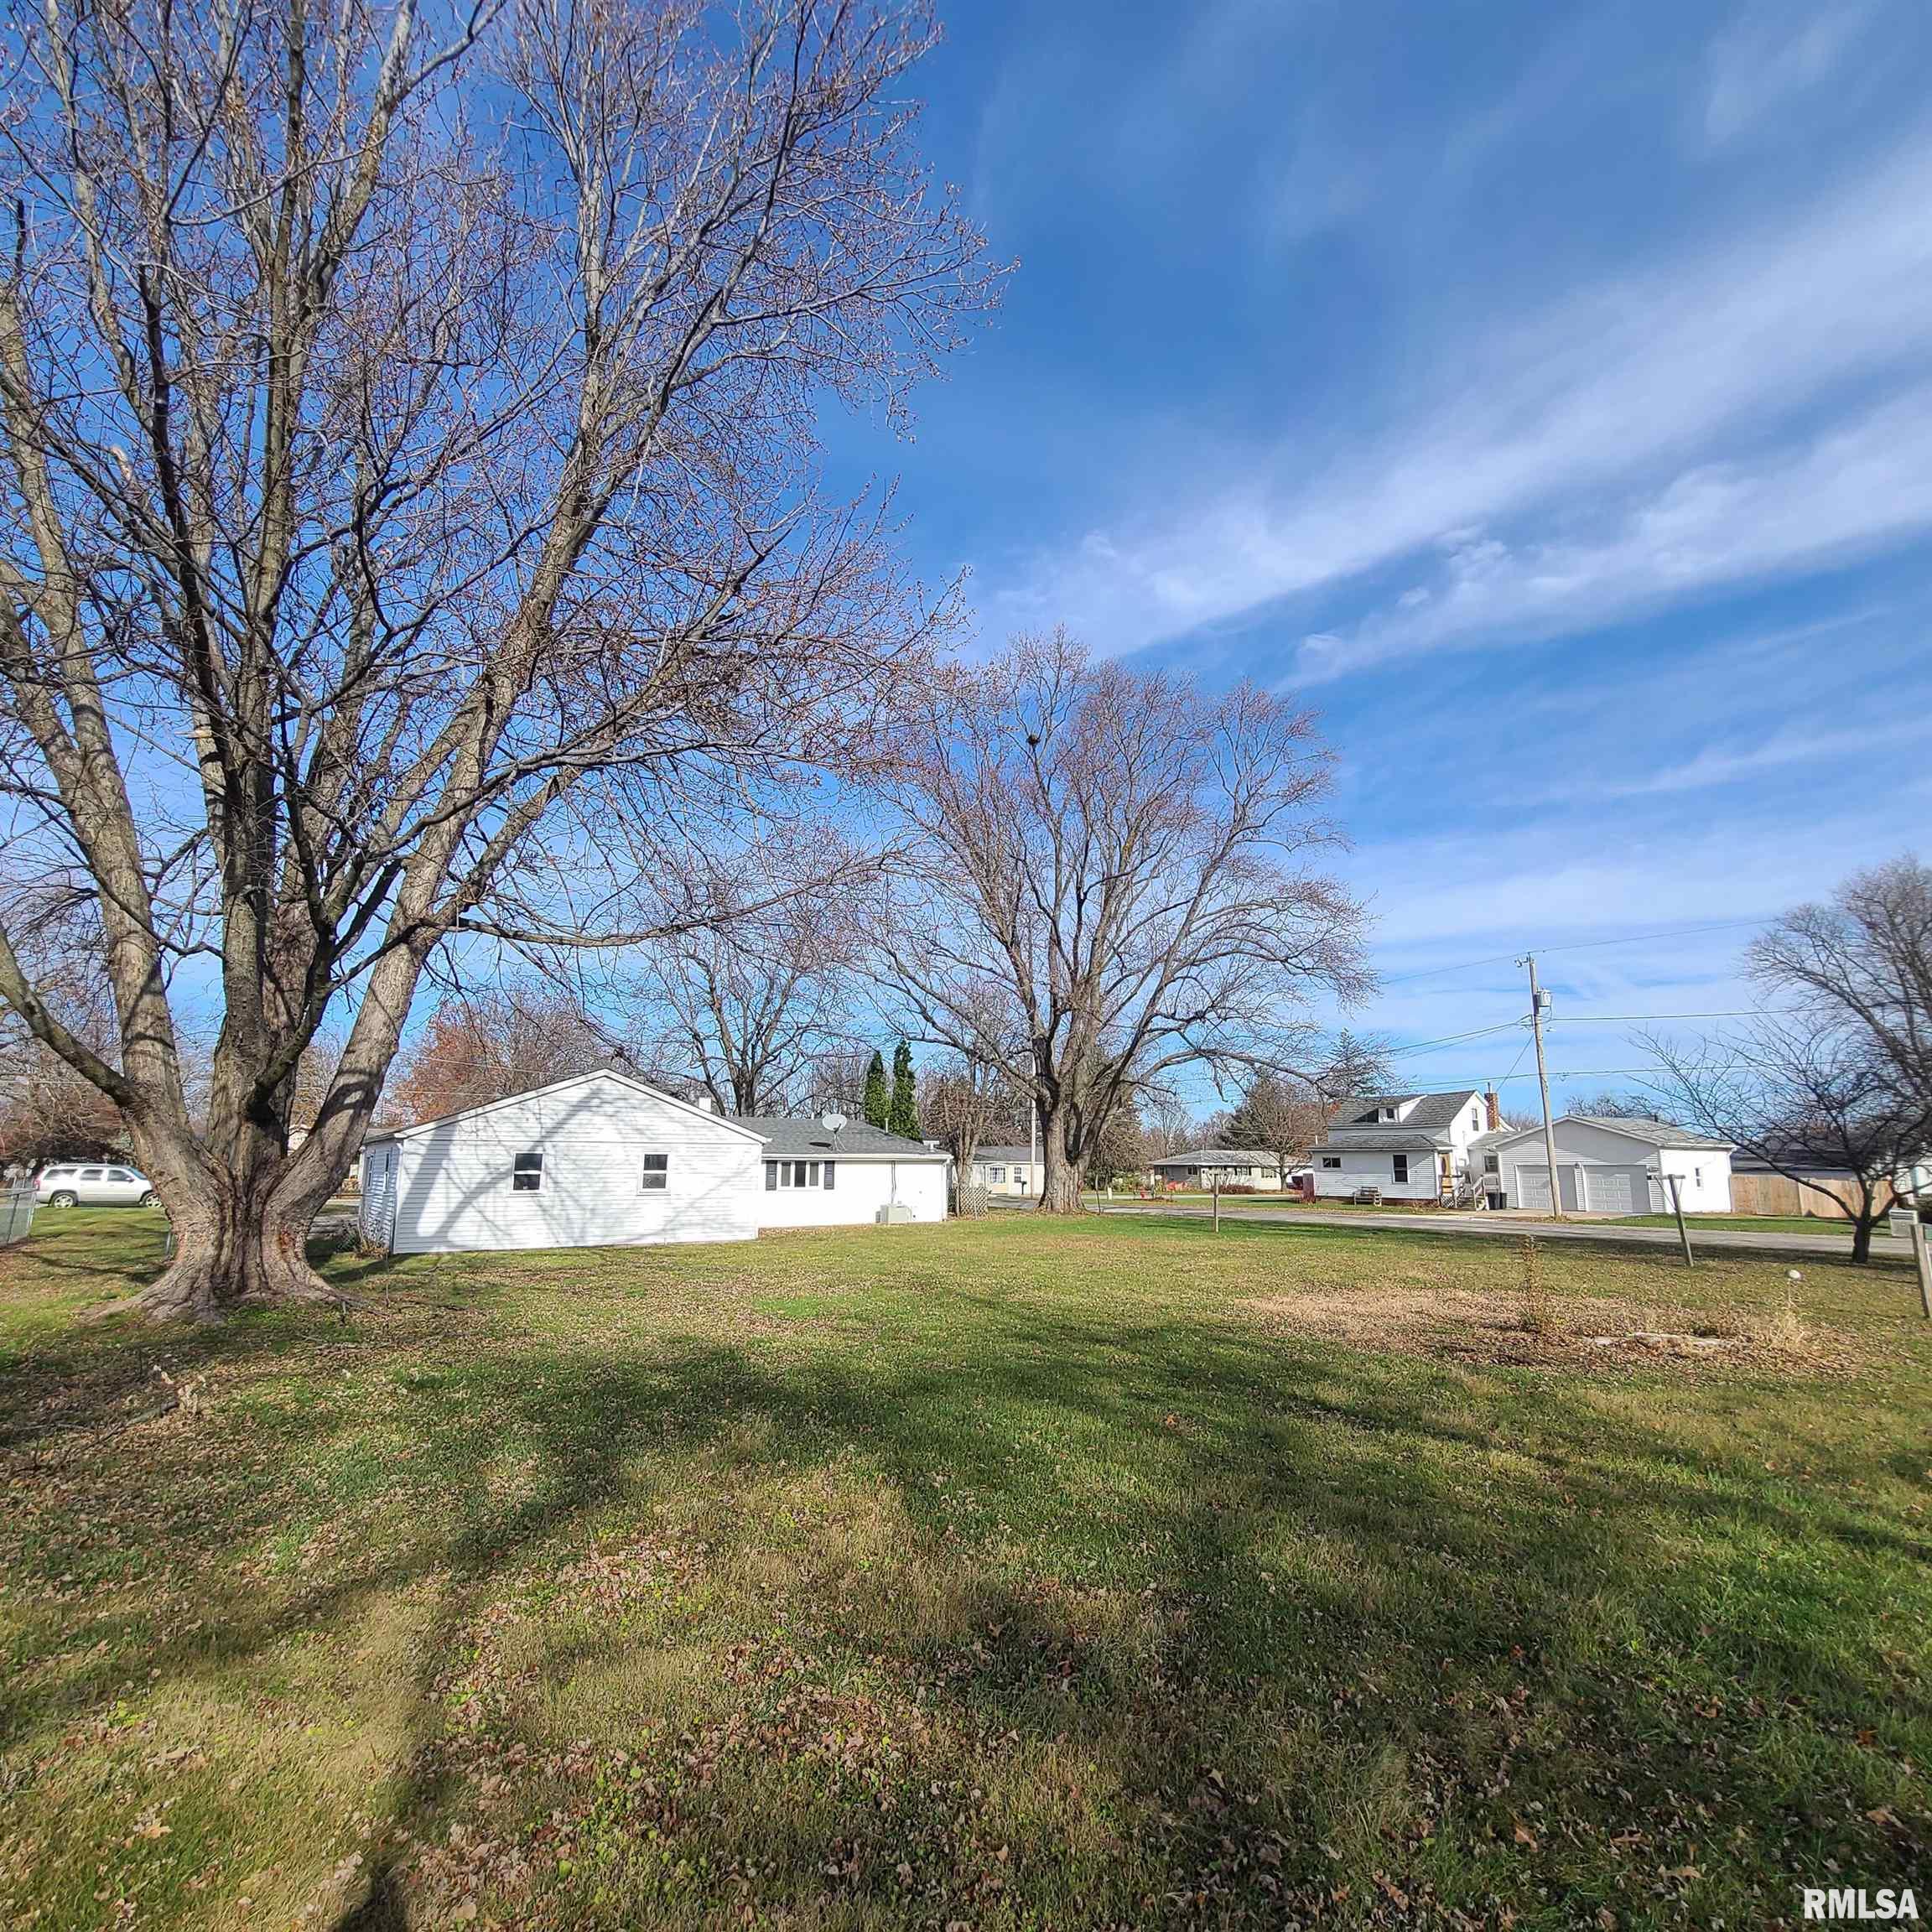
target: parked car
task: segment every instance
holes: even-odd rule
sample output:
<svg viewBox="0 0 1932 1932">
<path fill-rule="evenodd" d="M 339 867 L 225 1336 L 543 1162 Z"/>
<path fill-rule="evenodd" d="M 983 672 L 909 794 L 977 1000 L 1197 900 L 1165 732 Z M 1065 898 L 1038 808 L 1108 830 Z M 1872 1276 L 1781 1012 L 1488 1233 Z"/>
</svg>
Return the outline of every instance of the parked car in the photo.
<svg viewBox="0 0 1932 1932">
<path fill-rule="evenodd" d="M 34 1182 L 38 1202 L 51 1208 L 121 1205 L 151 1208 L 158 1205 L 159 1197 L 147 1178 L 132 1167 L 109 1163 L 62 1163 L 43 1168 Z"/>
</svg>

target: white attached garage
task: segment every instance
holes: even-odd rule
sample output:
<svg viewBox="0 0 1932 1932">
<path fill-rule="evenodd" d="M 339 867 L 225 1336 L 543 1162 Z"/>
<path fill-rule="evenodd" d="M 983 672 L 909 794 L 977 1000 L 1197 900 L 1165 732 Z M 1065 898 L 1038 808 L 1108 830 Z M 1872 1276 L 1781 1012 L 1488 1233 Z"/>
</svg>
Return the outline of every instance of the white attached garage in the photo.
<svg viewBox="0 0 1932 1932">
<path fill-rule="evenodd" d="M 1618 1216 L 1639 1215 L 1667 1210 L 1671 1204 L 1668 1177 L 1676 1176 L 1686 1212 L 1721 1213 L 1730 1210 L 1730 1145 L 1663 1122 L 1568 1115 L 1554 1123 L 1559 1192 L 1563 1212 Z M 1550 1212 L 1550 1170 L 1542 1129 L 1536 1126 L 1501 1141 L 1494 1148 L 1508 1207 L 1530 1212 Z"/>
</svg>

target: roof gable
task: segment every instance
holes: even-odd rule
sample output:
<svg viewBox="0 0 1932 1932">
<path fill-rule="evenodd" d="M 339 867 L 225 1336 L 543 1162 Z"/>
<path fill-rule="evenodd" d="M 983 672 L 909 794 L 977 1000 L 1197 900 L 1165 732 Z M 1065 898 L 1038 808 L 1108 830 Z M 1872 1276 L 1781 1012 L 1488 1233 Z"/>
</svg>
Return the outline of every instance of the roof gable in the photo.
<svg viewBox="0 0 1932 1932">
<path fill-rule="evenodd" d="M 571 1076 L 494 1100 L 402 1127 L 382 1130 L 366 1136 L 366 1144 L 412 1139 L 457 1123 L 475 1119 L 531 1100 L 565 1092 L 578 1087 L 602 1083 L 656 1101 L 676 1111 L 756 1141 L 764 1138 L 742 1121 L 678 1098 L 635 1077 L 614 1069 L 605 1068 Z"/>
<path fill-rule="evenodd" d="M 1329 1126 L 1330 1134 L 1389 1130 L 1393 1128 L 1437 1132 L 1454 1125 L 1465 1107 L 1474 1104 L 1480 1112 L 1482 1098 L 1476 1089 L 1467 1089 L 1444 1093 L 1383 1094 L 1356 1097 L 1346 1102 Z M 1397 1119 L 1387 1121 L 1379 1118 L 1380 1109 L 1397 1109 Z"/>
</svg>

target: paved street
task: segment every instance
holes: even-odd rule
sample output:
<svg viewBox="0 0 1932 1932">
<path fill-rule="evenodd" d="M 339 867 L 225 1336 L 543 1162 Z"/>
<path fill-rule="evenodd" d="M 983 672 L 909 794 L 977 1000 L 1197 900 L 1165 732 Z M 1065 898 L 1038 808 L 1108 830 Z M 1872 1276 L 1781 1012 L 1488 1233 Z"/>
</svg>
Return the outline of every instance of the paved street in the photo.
<svg viewBox="0 0 1932 1932">
<path fill-rule="evenodd" d="M 1485 1213 L 1379 1213 L 1309 1209 L 1239 1208 L 1223 1210 L 1223 1221 L 1319 1227 L 1332 1231 L 1392 1230 L 1416 1233 L 1446 1233 L 1512 1240 L 1530 1233 L 1539 1239 L 1659 1245 L 1675 1249 L 1679 1240 L 1675 1228 L 1639 1227 L 1610 1222 L 1567 1221 L 1561 1223 L 1517 1215 Z M 1694 1249 L 1737 1249 L 1773 1254 L 1844 1259 L 1849 1254 L 1850 1235 L 1747 1231 L 1701 1227 L 1694 1219 L 1690 1227 Z M 1212 1207 L 1202 1202 L 1171 1203 L 1098 1200 L 1095 1210 L 1103 1213 L 1211 1218 Z M 1910 1260 L 1910 1243 L 1880 1232 L 1873 1236 L 1872 1257 Z"/>
</svg>

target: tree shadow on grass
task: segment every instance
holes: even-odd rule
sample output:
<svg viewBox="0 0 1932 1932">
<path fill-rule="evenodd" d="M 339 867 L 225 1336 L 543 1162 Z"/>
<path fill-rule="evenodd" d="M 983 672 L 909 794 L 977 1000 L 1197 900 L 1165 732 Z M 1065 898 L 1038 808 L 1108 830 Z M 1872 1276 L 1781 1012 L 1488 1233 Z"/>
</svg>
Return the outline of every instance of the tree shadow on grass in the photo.
<svg viewBox="0 0 1932 1932">
<path fill-rule="evenodd" d="M 391 1839 L 426 1835 L 460 1801 L 439 1746 L 448 1716 L 436 1689 L 455 1645 L 520 1565 L 579 1542 L 645 1478 L 752 1484 L 854 1461 L 891 1498 L 928 1560 L 970 1584 L 974 1637 L 903 1628 L 875 1601 L 850 1635 L 933 1685 L 946 1718 L 969 1732 L 1098 1753 L 1131 1739 L 1117 1774 L 1166 1826 L 1154 1857 L 1177 1889 L 1215 1872 L 1227 1820 L 1198 1797 L 1208 1770 L 1269 1779 L 1269 1734 L 1299 1717 L 1319 1727 L 1338 1767 L 1391 1746 L 1455 1771 L 1443 1820 L 1477 1836 L 1506 1805 L 1490 1789 L 1525 1753 L 1510 1701 L 1522 1685 L 1565 1700 L 1536 1789 L 1588 1805 L 1587 1779 L 1609 1774 L 1646 1820 L 1685 1792 L 1732 1829 L 1768 1829 L 1789 1800 L 1775 1741 L 1805 1725 L 1857 1730 L 1874 1716 L 1869 1660 L 1885 1639 L 1856 1608 L 1728 1629 L 1711 1605 L 1751 1586 L 1756 1556 L 1727 1540 L 1805 1551 L 1822 1604 L 1859 1566 L 1922 1563 L 1927 1543 L 1853 1502 L 1825 1513 L 1781 1499 L 1740 1466 L 1725 1488 L 1655 1429 L 1571 1408 L 1569 1379 L 1480 1375 L 1265 1336 L 1215 1322 L 1104 1322 L 995 1295 L 956 1294 L 969 1339 L 868 1350 L 802 1331 L 787 1345 L 564 1342 L 489 1322 L 454 1337 L 399 1291 L 382 1318 L 257 1317 L 169 1341 L 178 1365 L 261 1368 L 319 1392 L 342 1374 L 427 1362 L 460 1400 L 428 1393 L 408 1421 L 445 1478 L 448 1532 L 358 1575 L 229 1605 L 222 1627 L 154 1647 L 162 1674 L 232 1671 L 299 1628 L 351 1623 L 376 1597 L 434 1577 L 443 1593 L 406 1687 L 412 1742 L 395 1766 Z M 67 1381 L 77 1415 L 113 1415 L 151 1343 L 148 1337 L 55 1348 L 45 1371 Z M 1309 1861 L 1352 1797 L 1341 1771 L 1327 1782 L 1267 1789 L 1255 1820 Z M 1145 1655 L 1088 1641 L 1056 1591 L 1151 1594 Z M 275 1455 L 315 1467 L 361 1426 L 357 1415 L 319 1400 L 277 1409 Z M 393 1856 L 377 1858 L 338 1932 L 406 1924 L 408 1888 Z M 128 1509 L 193 1475 L 192 1441 L 158 1457 L 120 1437 Z M 1765 1706 L 1699 1735 L 1685 1700 L 1735 1670 L 1754 1679 Z M 784 1854 L 797 1888 L 816 1882 L 826 1846 L 802 1824 Z M 507 1457 L 534 1471 L 531 1491 L 508 1505 L 491 1501 L 488 1472 Z M 65 1716 L 69 1704 L 52 1688 L 16 1707 L 22 1725 Z M 882 1914 L 897 1898 L 881 1865 L 854 1883 Z M 1860 1829 L 1832 1815 L 1812 1833 L 1821 1857 Z M 1898 1725 L 1924 1722 L 1923 1691 L 1888 1714 Z M 862 1810 L 840 1815 L 852 1835 L 879 1829 Z M 1639 1637 L 1644 1662 L 1611 1654 Z"/>
</svg>

